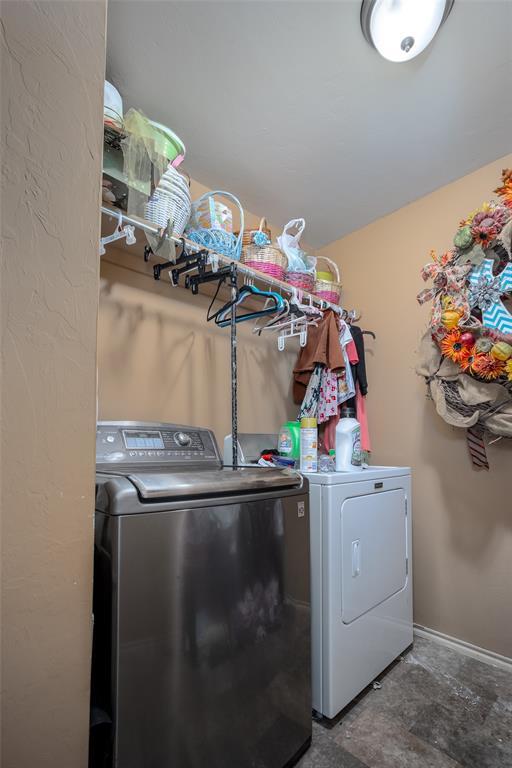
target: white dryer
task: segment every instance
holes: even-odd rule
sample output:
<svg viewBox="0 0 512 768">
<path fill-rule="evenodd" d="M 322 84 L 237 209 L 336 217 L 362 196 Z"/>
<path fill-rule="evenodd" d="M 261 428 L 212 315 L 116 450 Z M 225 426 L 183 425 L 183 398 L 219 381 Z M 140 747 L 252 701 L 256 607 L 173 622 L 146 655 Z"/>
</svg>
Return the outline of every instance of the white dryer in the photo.
<svg viewBox="0 0 512 768">
<path fill-rule="evenodd" d="M 329 718 L 336 716 L 351 700 L 386 668 L 413 641 L 412 587 L 411 473 L 408 467 L 371 467 L 359 472 L 306 473 L 310 487 L 313 710 Z"/>
</svg>

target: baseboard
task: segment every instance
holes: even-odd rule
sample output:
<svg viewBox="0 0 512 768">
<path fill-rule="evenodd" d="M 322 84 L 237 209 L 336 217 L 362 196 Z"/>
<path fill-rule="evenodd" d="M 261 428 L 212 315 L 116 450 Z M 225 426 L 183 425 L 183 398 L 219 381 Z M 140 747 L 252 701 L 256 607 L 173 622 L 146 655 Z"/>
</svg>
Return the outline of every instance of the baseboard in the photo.
<svg viewBox="0 0 512 768">
<path fill-rule="evenodd" d="M 435 630 L 416 624 L 414 624 L 414 634 L 417 636 L 430 639 L 479 660 L 480 661 L 506 670 L 512 673 L 512 658 L 507 657 L 482 648 L 462 640 L 450 636 Z"/>
</svg>

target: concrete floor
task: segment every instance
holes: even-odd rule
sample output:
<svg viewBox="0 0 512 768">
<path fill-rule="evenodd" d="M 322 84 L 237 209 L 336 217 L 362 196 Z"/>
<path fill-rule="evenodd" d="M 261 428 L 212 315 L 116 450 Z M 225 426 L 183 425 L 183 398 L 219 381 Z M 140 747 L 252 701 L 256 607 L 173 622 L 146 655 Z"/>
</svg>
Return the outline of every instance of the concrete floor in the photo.
<svg viewBox="0 0 512 768">
<path fill-rule="evenodd" d="M 298 764 L 298 768 L 512 768 L 512 673 L 481 662 L 431 641 L 417 638 L 412 649 L 379 678 L 382 688 L 366 690 L 336 721 L 313 723 L 313 746 Z"/>
</svg>

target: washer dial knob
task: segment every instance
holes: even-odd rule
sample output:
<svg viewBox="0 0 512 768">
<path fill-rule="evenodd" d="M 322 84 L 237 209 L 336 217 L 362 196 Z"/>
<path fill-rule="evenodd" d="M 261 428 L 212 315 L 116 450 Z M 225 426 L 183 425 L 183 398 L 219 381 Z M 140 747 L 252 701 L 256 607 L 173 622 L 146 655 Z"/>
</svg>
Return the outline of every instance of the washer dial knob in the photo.
<svg viewBox="0 0 512 768">
<path fill-rule="evenodd" d="M 175 434 L 174 438 L 176 443 L 182 447 L 186 447 L 190 445 L 192 441 L 190 436 L 188 434 L 181 432 L 179 432 Z"/>
</svg>

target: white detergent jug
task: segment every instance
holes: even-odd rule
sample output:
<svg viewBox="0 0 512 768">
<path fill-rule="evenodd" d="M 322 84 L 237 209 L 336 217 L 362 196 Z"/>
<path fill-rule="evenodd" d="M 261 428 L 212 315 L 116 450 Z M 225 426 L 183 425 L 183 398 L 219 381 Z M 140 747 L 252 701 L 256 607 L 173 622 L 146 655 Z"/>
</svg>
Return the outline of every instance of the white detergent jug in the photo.
<svg viewBox="0 0 512 768">
<path fill-rule="evenodd" d="M 353 408 L 343 407 L 341 413 L 341 417 L 336 428 L 336 450 L 335 454 L 336 464 L 336 471 L 345 472 L 362 470 L 361 443 L 360 423 L 355 419 L 355 412 Z"/>
</svg>

